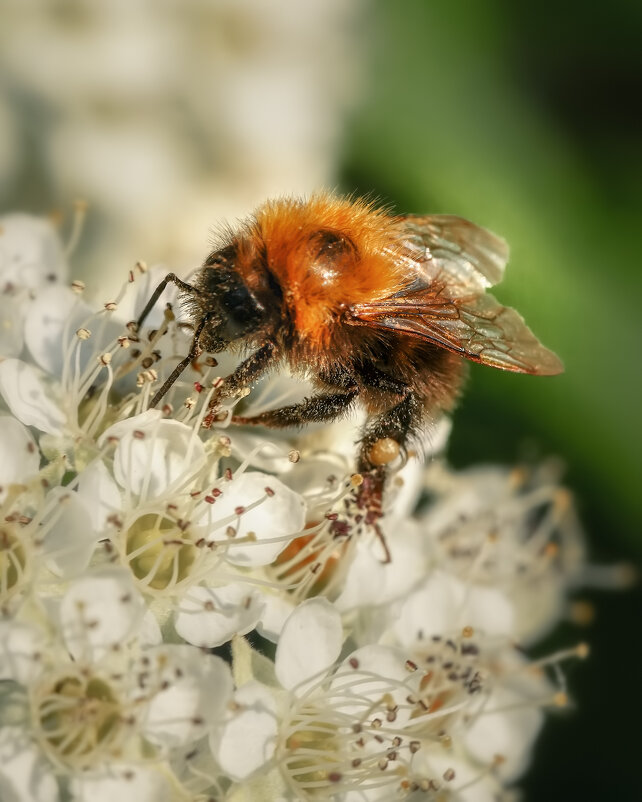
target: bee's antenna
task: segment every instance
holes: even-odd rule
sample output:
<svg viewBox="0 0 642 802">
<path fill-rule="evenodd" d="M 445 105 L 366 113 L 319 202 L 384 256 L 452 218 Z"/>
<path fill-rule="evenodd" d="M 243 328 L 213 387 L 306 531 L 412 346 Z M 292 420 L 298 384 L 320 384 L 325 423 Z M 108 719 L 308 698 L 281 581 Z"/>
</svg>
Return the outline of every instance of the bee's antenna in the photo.
<svg viewBox="0 0 642 802">
<path fill-rule="evenodd" d="M 206 325 L 216 317 L 216 313 L 212 312 L 207 312 L 201 319 L 195 331 L 191 346 L 187 356 L 178 363 L 170 375 L 152 399 L 148 407 L 153 409 L 169 390 L 189 364 L 198 357 L 202 350 L 199 341 L 201 335 Z"/>
<path fill-rule="evenodd" d="M 136 331 L 139 332 L 144 321 L 154 306 L 165 289 L 168 283 L 173 283 L 183 292 L 187 294 L 198 295 L 200 294 L 196 288 L 180 279 L 173 273 L 169 273 L 159 284 L 147 303 L 135 324 Z"/>
</svg>

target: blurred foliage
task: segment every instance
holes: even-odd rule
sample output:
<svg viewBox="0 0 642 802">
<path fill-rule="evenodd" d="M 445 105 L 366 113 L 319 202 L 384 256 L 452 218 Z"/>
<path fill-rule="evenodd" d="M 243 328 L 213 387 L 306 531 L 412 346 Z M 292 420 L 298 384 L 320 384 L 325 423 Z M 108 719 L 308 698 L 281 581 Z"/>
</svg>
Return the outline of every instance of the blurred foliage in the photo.
<svg viewBox="0 0 642 802">
<path fill-rule="evenodd" d="M 513 250 L 505 279 L 496 292 L 500 300 L 517 308 L 543 342 L 564 358 L 566 373 L 554 378 L 517 377 L 473 365 L 468 389 L 456 415 L 450 454 L 456 465 L 558 454 L 568 463 L 567 482 L 576 492 L 594 560 L 638 559 L 642 550 L 641 435 L 640 309 L 642 282 L 638 240 L 642 207 L 640 104 L 632 99 L 642 97 L 641 5 L 623 0 L 589 8 L 578 2 L 528 4 L 497 0 L 479 3 L 409 0 L 390 4 L 380 0 L 371 6 L 366 38 L 370 44 L 369 93 L 352 123 L 346 148 L 343 189 L 375 194 L 399 211 L 457 213 L 504 235 Z M 638 768 L 640 707 L 637 691 L 639 634 L 634 628 L 640 609 L 640 588 L 614 595 L 595 591 L 585 594 L 596 607 L 596 624 L 585 634 L 569 624 L 539 647 L 542 653 L 584 637 L 591 643 L 592 659 L 572 670 L 571 694 L 577 705 L 571 716 L 553 717 L 538 744 L 533 768 L 523 783 L 527 800 L 636 800 L 642 798 L 642 784 Z"/>
<path fill-rule="evenodd" d="M 459 213 L 505 236 L 512 250 L 506 278 L 496 292 L 502 301 L 517 308 L 544 343 L 563 357 L 567 372 L 561 377 L 542 379 L 502 374 L 476 366 L 454 430 L 453 456 L 457 462 L 496 457 L 513 458 L 521 434 L 570 461 L 571 480 L 601 497 L 613 513 L 608 537 L 631 538 L 640 534 L 632 524 L 642 511 L 639 414 L 642 382 L 639 368 L 641 275 L 638 245 L 642 178 L 631 98 L 640 92 L 640 58 L 626 4 L 613 5 L 587 20 L 579 4 L 531 5 L 498 0 L 482 3 L 404 1 L 398 4 L 374 3 L 366 35 L 370 41 L 369 96 L 353 123 L 346 156 L 345 188 L 378 194 L 400 211 Z"/>
</svg>

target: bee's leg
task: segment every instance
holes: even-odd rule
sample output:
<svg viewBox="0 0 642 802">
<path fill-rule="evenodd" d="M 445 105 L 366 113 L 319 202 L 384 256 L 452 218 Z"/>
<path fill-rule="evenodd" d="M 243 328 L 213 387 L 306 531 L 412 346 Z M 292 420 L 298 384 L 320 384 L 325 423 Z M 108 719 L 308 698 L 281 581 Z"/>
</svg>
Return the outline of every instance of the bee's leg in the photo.
<svg viewBox="0 0 642 802">
<path fill-rule="evenodd" d="M 409 388 L 401 382 L 383 373 L 372 366 L 368 366 L 368 370 L 364 370 L 358 375 L 370 386 L 395 395 L 401 399 L 367 425 L 360 442 L 358 469 L 363 477 L 363 481 L 356 494 L 356 504 L 363 512 L 366 522 L 372 526 L 384 550 L 384 563 L 391 562 L 391 556 L 384 533 L 378 522 L 384 516 L 383 497 L 388 471 L 388 464 L 394 460 L 399 453 L 405 453 L 408 440 L 414 432 L 420 420 L 420 409 L 416 398 Z"/>
<path fill-rule="evenodd" d="M 382 448 L 384 441 L 391 440 L 398 445 L 401 452 L 405 452 L 408 441 L 415 431 L 420 421 L 420 406 L 415 396 L 405 383 L 383 372 L 372 363 L 366 363 L 358 367 L 359 377 L 365 385 L 397 397 L 397 402 L 367 425 L 362 438 L 359 457 L 359 471 L 369 471 L 375 468 L 381 469 L 387 462 L 386 457 L 391 455 L 390 462 L 394 457 L 394 450 Z"/>
<path fill-rule="evenodd" d="M 169 273 L 159 284 L 147 303 L 136 322 L 136 331 L 140 331 L 141 326 L 165 289 L 168 283 L 173 283 L 182 291 L 188 294 L 198 294 L 198 290 L 191 285 L 181 280 L 173 273 Z"/>
<path fill-rule="evenodd" d="M 202 331 L 214 315 L 214 313 L 207 313 L 200 321 L 194 333 L 189 352 L 184 359 L 179 362 L 161 387 L 150 401 L 149 408 L 154 408 L 169 390 L 189 364 L 201 353 L 201 348 L 199 341 Z"/>
<path fill-rule="evenodd" d="M 339 393 L 313 396 L 299 403 L 268 411 L 252 417 L 235 416 L 231 419 L 235 423 L 258 425 L 274 428 L 283 428 L 303 425 L 310 422 L 323 422 L 332 420 L 348 410 L 358 396 L 359 390 L 357 386 L 353 385 Z"/>
<path fill-rule="evenodd" d="M 256 351 L 246 359 L 228 376 L 224 380 L 219 393 L 221 397 L 230 397 L 234 395 L 241 389 L 249 386 L 265 372 L 275 360 L 277 356 L 276 344 L 268 340 Z"/>
<path fill-rule="evenodd" d="M 366 428 L 360 442 L 359 465 L 360 471 L 367 471 L 384 466 L 394 458 L 395 454 L 388 446 L 387 440 L 391 440 L 398 444 L 400 453 L 405 454 L 409 440 L 416 431 L 420 418 L 420 406 L 414 394 L 409 389 L 400 402 L 396 404 L 374 419 Z"/>
</svg>

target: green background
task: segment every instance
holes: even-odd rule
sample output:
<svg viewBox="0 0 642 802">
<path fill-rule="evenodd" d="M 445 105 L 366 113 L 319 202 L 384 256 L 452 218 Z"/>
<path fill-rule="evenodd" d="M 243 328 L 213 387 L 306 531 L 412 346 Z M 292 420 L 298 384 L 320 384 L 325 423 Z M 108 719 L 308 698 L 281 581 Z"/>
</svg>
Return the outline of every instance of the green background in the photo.
<svg viewBox="0 0 642 802">
<path fill-rule="evenodd" d="M 642 5 L 620 1 L 611 4 L 483 2 L 375 2 L 364 35 L 369 54 L 368 97 L 353 119 L 344 156 L 343 190 L 374 193 L 401 211 L 457 213 L 504 235 L 512 249 L 507 275 L 495 294 L 505 303 L 517 307 L 540 338 L 565 360 L 566 374 L 552 379 L 513 375 L 473 366 L 466 396 L 455 417 L 450 456 L 456 465 L 557 454 L 567 462 L 566 483 L 575 491 L 594 562 L 639 561 L 642 501 L 640 449 L 641 249 L 642 174 L 640 126 L 642 75 L 640 54 Z M 590 660 L 571 669 L 570 688 L 578 710 L 551 719 L 537 748 L 534 767 L 523 784 L 527 800 L 641 800 L 639 663 L 635 653 L 639 638 L 640 597 L 636 591 L 613 593 L 594 591 L 582 594 L 596 605 L 596 619 L 588 633 L 566 624 L 537 653 L 586 638 L 593 648 Z"/>
</svg>

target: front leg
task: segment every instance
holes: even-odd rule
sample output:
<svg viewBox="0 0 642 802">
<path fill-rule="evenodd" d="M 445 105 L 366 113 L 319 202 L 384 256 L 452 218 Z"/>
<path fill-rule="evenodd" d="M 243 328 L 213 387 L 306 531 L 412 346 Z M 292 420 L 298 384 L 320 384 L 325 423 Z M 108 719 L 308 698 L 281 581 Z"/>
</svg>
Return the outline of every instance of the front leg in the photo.
<svg viewBox="0 0 642 802">
<path fill-rule="evenodd" d="M 260 348 L 239 364 L 235 370 L 227 377 L 223 381 L 218 393 L 219 397 L 232 397 L 240 390 L 254 383 L 277 360 L 277 348 L 273 342 L 267 341 Z"/>
</svg>

